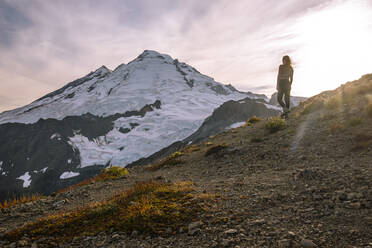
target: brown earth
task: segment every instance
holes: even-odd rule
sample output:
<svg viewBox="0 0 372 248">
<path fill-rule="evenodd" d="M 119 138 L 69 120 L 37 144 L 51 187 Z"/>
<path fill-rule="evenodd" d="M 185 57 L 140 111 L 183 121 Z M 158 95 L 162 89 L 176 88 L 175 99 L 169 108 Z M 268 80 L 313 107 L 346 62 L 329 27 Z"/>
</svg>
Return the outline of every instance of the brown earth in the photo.
<svg viewBox="0 0 372 248">
<path fill-rule="evenodd" d="M 0 214 L 0 239 L 7 232 L 42 217 L 60 212 L 67 212 L 93 202 L 99 202 L 129 188 L 139 181 L 153 180 L 174 182 L 183 181 L 193 181 L 197 192 L 205 192 L 220 196 L 212 207 L 189 225 L 187 230 L 170 231 L 167 236 L 143 235 L 135 231 L 130 234 L 109 230 L 94 236 L 75 237 L 70 243 L 46 243 L 41 240 L 31 241 L 29 237 L 24 237 L 16 242 L 0 241 L 0 247 L 175 247 L 351 247 L 372 247 L 372 116 L 367 112 L 372 103 L 372 75 L 366 75 L 361 80 L 347 84 L 332 92 L 327 92 L 312 98 L 292 111 L 284 129 L 271 134 L 265 127 L 267 120 L 261 121 L 252 125 L 226 131 L 200 144 L 181 150 L 182 155 L 177 157 L 178 163 L 166 164 L 158 169 L 150 171 L 147 167 L 134 167 L 129 170 L 129 176 L 113 180 L 97 182 L 33 202 L 3 210 Z M 218 146 L 210 155 L 206 156 L 207 151 Z"/>
</svg>

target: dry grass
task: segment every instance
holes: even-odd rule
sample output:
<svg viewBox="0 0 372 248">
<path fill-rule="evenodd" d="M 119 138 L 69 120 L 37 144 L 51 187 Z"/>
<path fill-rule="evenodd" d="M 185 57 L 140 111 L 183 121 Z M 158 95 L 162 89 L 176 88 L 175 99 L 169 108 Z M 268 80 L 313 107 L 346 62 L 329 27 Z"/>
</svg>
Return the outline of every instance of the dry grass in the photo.
<svg viewBox="0 0 372 248">
<path fill-rule="evenodd" d="M 128 170 L 125 168 L 118 166 L 114 166 L 107 168 L 103 169 L 101 173 L 98 175 L 92 178 L 87 179 L 63 189 L 57 191 L 56 193 L 58 194 L 63 192 L 70 191 L 75 188 L 90 184 L 96 182 L 104 180 L 108 180 L 113 179 L 120 178 L 124 176 L 128 176 L 129 174 Z"/>
<path fill-rule="evenodd" d="M 368 80 L 366 77 L 366 81 L 360 81 L 358 85 L 355 85 L 355 82 L 351 82 L 351 83 L 345 85 L 343 90 L 345 97 L 346 98 L 350 99 L 354 99 L 363 95 L 371 94 L 372 92 L 372 80 Z"/>
<path fill-rule="evenodd" d="M 360 125 L 363 121 L 361 120 L 363 119 L 357 118 L 350 118 L 352 119 L 348 120 L 348 125 L 352 126 L 352 127 Z"/>
<path fill-rule="evenodd" d="M 337 119 L 339 116 L 337 112 L 336 114 L 333 110 L 332 112 L 326 112 L 321 114 L 320 119 L 320 120 L 325 121 Z"/>
<path fill-rule="evenodd" d="M 366 108 L 366 112 L 367 116 L 372 118 L 372 102 L 368 104 Z"/>
<path fill-rule="evenodd" d="M 201 148 L 199 146 L 195 145 L 190 145 L 185 148 L 183 150 L 184 153 L 187 154 L 194 153 L 192 152 L 199 151 Z"/>
<path fill-rule="evenodd" d="M 16 198 L 18 197 L 15 197 L 11 200 L 5 200 L 4 202 L 0 203 L 0 210 L 3 209 L 9 208 L 14 206 L 23 204 L 29 202 L 35 201 L 40 199 L 41 197 L 42 199 L 42 195 L 38 194 L 33 194 L 31 195 L 25 196 L 24 194 L 23 196 Z"/>
<path fill-rule="evenodd" d="M 158 162 L 152 165 L 149 165 L 146 169 L 146 170 L 151 171 L 155 171 L 161 168 L 168 166 L 172 166 L 183 163 L 181 159 L 180 161 L 180 157 L 185 154 L 183 153 L 178 151 L 176 152 L 175 152 L 164 159 L 162 159 Z"/>
<path fill-rule="evenodd" d="M 246 122 L 244 126 L 247 127 L 245 126 L 249 126 L 255 123 L 262 121 L 262 118 L 254 116 L 250 118 L 246 121 Z"/>
<path fill-rule="evenodd" d="M 340 96 L 337 95 L 332 97 L 326 102 L 325 107 L 325 108 L 330 110 L 334 109 L 339 108 L 341 104 L 341 100 Z"/>
<path fill-rule="evenodd" d="M 211 155 L 214 154 L 218 153 L 228 147 L 228 145 L 224 144 L 218 144 L 220 145 L 215 145 L 211 147 L 206 151 L 205 155 L 206 157 Z"/>
<path fill-rule="evenodd" d="M 328 127 L 328 132 L 332 134 L 336 134 L 344 130 L 344 125 L 342 123 L 336 122 L 332 122 Z"/>
<path fill-rule="evenodd" d="M 355 136 L 353 140 L 354 141 L 354 145 L 353 146 L 351 149 L 352 152 L 360 151 L 365 150 L 371 145 L 372 145 L 372 136 L 370 135 L 363 134 L 359 134 Z"/>
<path fill-rule="evenodd" d="M 134 187 L 129 190 L 119 194 L 107 201 L 93 204 L 91 206 L 72 211 L 49 216 L 34 222 L 28 224 L 16 230 L 6 233 L 4 238 L 10 241 L 14 241 L 25 235 L 32 240 L 37 240 L 41 238 L 46 238 L 58 241 L 68 241 L 75 237 L 94 235 L 104 231 L 122 231 L 129 234 L 133 231 L 137 231 L 144 234 L 170 235 L 169 228 L 174 232 L 181 227 L 185 227 L 188 223 L 198 218 L 201 212 L 205 211 L 202 206 L 206 200 L 214 200 L 213 196 L 207 197 L 205 194 L 201 197 L 193 193 L 193 186 L 192 182 L 181 182 L 173 184 L 154 182 L 149 182 L 137 183 Z"/>
<path fill-rule="evenodd" d="M 296 112 L 296 116 L 297 118 L 301 116 L 306 115 L 310 113 L 318 110 L 324 107 L 324 102 L 323 100 L 319 98 L 320 99 L 315 99 L 309 100 L 302 105 L 299 111 Z"/>
<path fill-rule="evenodd" d="M 274 133 L 285 128 L 286 128 L 287 125 L 285 120 L 279 117 L 272 117 L 268 119 L 265 124 L 265 129 L 269 131 L 270 133 Z"/>
</svg>

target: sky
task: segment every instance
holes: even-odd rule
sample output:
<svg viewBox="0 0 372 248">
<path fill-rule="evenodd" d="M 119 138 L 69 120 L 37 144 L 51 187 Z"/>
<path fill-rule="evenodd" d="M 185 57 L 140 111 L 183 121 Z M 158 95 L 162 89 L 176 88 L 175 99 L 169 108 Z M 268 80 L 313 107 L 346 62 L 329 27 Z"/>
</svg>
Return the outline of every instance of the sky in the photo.
<svg viewBox="0 0 372 248">
<path fill-rule="evenodd" d="M 113 70 L 122 63 L 127 63 L 147 49 L 167 54 L 189 64 L 205 74 L 224 84 L 231 84 L 239 90 L 265 94 L 269 96 L 275 91 L 277 72 L 283 55 L 289 55 L 293 59 L 294 75 L 292 95 L 311 96 L 326 90 L 333 89 L 345 82 L 355 80 L 365 74 L 372 72 L 372 0 L 195 0 L 78 0 L 0 0 L 0 112 L 23 106 L 52 91 L 104 65 Z"/>
</svg>

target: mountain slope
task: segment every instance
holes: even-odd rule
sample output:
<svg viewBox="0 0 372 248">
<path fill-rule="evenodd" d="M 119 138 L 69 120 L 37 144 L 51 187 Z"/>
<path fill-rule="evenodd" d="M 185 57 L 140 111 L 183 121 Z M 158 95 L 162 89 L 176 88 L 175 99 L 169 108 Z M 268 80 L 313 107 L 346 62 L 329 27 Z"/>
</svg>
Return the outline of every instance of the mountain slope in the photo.
<svg viewBox="0 0 372 248">
<path fill-rule="evenodd" d="M 285 126 L 272 133 L 273 123 L 281 123 L 278 119 L 268 120 L 226 131 L 198 144 L 191 145 L 180 150 L 175 160 L 162 160 L 146 167 L 141 166 L 129 168 L 129 175 L 111 180 L 94 182 L 84 186 L 71 189 L 52 197 L 4 210 L 0 215 L 3 233 L 21 227 L 25 221 L 34 221 L 37 231 L 31 225 L 3 236 L 0 246 L 9 247 L 17 242 L 31 246 L 32 242 L 52 248 L 57 242 L 62 247 L 90 247 L 94 246 L 117 247 L 235 247 L 370 247 L 372 238 L 371 232 L 372 220 L 372 169 L 371 165 L 372 149 L 372 73 L 357 81 L 346 84 L 334 91 L 325 92 L 306 101 L 291 112 Z M 143 229 L 142 223 L 129 231 L 125 225 L 122 229 L 115 227 L 102 230 L 93 225 L 85 225 L 66 240 L 61 240 L 61 235 L 71 234 L 68 222 L 77 207 L 84 205 L 99 218 L 105 217 L 103 225 L 113 218 L 112 211 L 116 206 L 110 199 L 119 192 L 128 190 L 138 193 L 140 189 L 132 187 L 137 181 L 153 180 L 177 183 L 187 181 L 194 181 L 194 189 L 188 195 L 187 207 L 194 207 L 200 204 L 204 210 L 196 217 L 192 216 L 180 229 L 176 218 L 158 230 Z M 123 203 L 130 209 L 140 209 L 144 211 L 143 219 L 150 225 L 158 222 L 161 216 L 180 216 L 181 212 L 157 212 L 145 211 L 152 207 L 137 200 Z M 50 226 L 36 220 L 49 214 L 61 221 Z M 57 235 L 49 232 L 56 224 L 61 226 Z M 92 220 L 84 214 L 79 221 L 90 224 Z M 166 204 L 173 199 L 163 192 Z M 149 192 L 143 199 L 151 199 L 153 193 Z M 200 202 L 196 195 L 211 201 Z M 102 201 L 104 205 L 97 205 L 96 201 Z M 90 228 L 88 233 L 82 232 Z"/>
<path fill-rule="evenodd" d="M 264 100 L 259 103 L 263 109 L 259 113 L 273 113 L 274 107 L 266 104 L 267 99 L 261 95 L 240 92 L 233 88 L 216 82 L 211 78 L 200 73 L 196 69 L 169 56 L 152 51 L 144 51 L 139 57 L 127 64 L 122 64 L 112 71 L 103 66 L 82 78 L 76 80 L 26 106 L 0 114 L 0 136 L 2 140 L 0 147 L 0 162 L 2 167 L 0 187 L 0 199 L 21 192 L 40 192 L 47 194 L 97 174 L 103 167 L 111 164 L 123 166 L 153 154 L 177 141 L 181 141 L 193 134 L 213 111 L 226 101 L 247 98 Z M 253 111 L 251 115 L 257 114 Z"/>
</svg>

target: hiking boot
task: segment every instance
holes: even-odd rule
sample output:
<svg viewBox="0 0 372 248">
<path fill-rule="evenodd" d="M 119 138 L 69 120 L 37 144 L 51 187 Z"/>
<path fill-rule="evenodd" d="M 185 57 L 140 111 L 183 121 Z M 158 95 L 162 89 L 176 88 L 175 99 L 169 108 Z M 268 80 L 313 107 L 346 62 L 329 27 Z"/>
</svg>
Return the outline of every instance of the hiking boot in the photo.
<svg viewBox="0 0 372 248">
<path fill-rule="evenodd" d="M 288 108 L 284 107 L 283 110 L 283 114 L 282 112 L 281 118 L 288 119 L 288 115 L 290 111 Z"/>
</svg>

